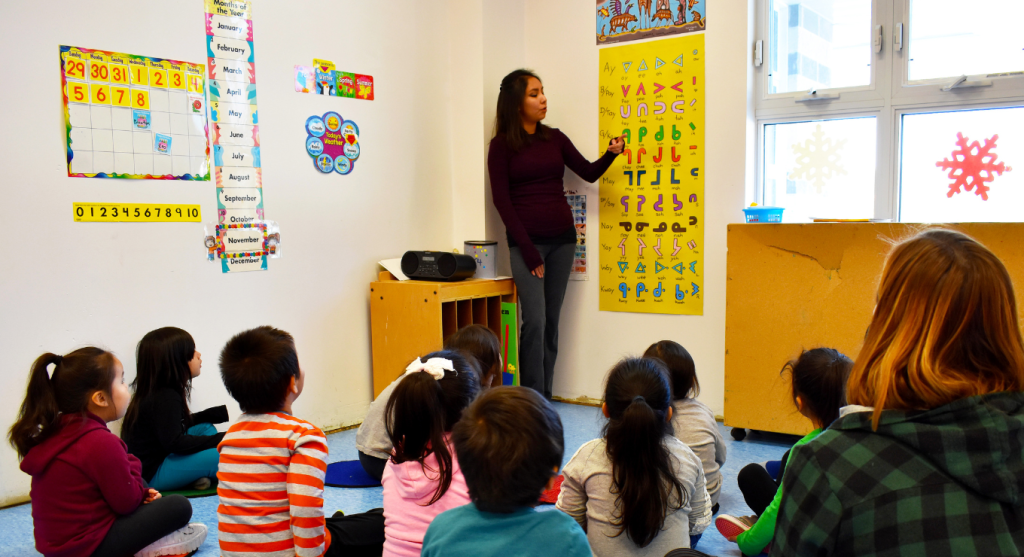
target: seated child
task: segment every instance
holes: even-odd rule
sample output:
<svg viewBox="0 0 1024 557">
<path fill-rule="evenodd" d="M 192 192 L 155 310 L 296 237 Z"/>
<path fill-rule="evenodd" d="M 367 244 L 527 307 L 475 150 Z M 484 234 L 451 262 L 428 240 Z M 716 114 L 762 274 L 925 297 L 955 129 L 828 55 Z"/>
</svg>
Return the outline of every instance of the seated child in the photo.
<svg viewBox="0 0 1024 557">
<path fill-rule="evenodd" d="M 444 350 L 456 350 L 467 356 L 474 358 L 480 371 L 480 386 L 482 390 L 502 385 L 502 369 L 503 365 L 501 343 L 498 337 L 491 329 L 479 324 L 473 324 L 461 328 L 446 339 L 444 346 Z"/>
<path fill-rule="evenodd" d="M 226 343 L 220 357 L 221 374 L 227 391 L 238 403 L 243 413 L 229 428 L 219 446 L 218 494 L 220 499 L 218 511 L 220 549 L 223 557 L 263 555 L 294 555 L 298 557 L 320 557 L 331 544 L 330 534 L 325 532 L 323 492 L 328 450 L 325 434 L 313 424 L 292 416 L 292 405 L 302 392 L 304 380 L 292 336 L 285 331 L 264 326 L 238 333 Z"/>
<path fill-rule="evenodd" d="M 99 348 L 86 347 L 62 356 L 46 352 L 34 362 L 18 420 L 9 430 L 9 440 L 21 459 L 21 469 L 32 477 L 31 496 L 36 550 L 44 555 L 108 557 L 180 555 L 196 551 L 205 539 L 207 531 L 203 524 L 187 524 L 192 514 L 191 504 L 182 496 L 174 495 L 163 498 L 157 490 L 149 488 L 143 479 L 139 460 L 126 452 L 125 444 L 107 428 L 106 423 L 120 419 L 128 405 L 130 394 L 124 382 L 122 364 L 114 355 Z M 52 364 L 52 377 L 46 369 Z"/>
<path fill-rule="evenodd" d="M 365 471 L 373 478 L 380 480 L 393 448 L 384 424 L 384 410 L 397 384 L 407 376 L 402 375 L 382 391 L 372 403 L 362 424 L 358 428 L 356 442 L 360 462 Z M 480 387 L 484 389 L 501 384 L 502 361 L 500 341 L 493 331 L 481 325 L 469 325 L 452 334 L 445 342 L 444 348 L 448 350 L 457 350 L 476 359 L 480 372 Z"/>
<path fill-rule="evenodd" d="M 147 333 L 137 345 L 137 375 L 131 386 L 135 393 L 123 419 L 121 434 L 130 452 L 142 461 L 142 476 L 153 488 L 166 490 L 194 487 L 201 490 L 209 488 L 217 473 L 219 456 L 216 447 L 224 436 L 212 425 L 228 421 L 226 406 L 219 406 L 191 414 L 188 405 L 193 379 L 199 376 L 202 364 L 201 355 L 195 348 L 195 343 L 189 332 L 173 327 L 165 327 Z"/>
<path fill-rule="evenodd" d="M 798 359 L 787 363 L 782 369 L 791 373 L 793 399 L 798 411 L 813 422 L 814 430 L 796 443 L 794 448 L 810 442 L 839 417 L 840 408 L 845 405 L 845 385 L 853 364 L 849 358 L 836 350 L 829 348 L 818 348 L 802 352 Z M 770 544 L 774 536 L 777 516 L 783 493 L 782 482 L 785 468 L 790 452 L 784 455 L 777 479 L 772 477 L 761 464 L 749 464 L 740 471 L 737 482 L 747 504 L 754 512 L 755 516 L 735 517 L 723 514 L 716 519 L 716 527 L 727 540 L 736 542 L 744 555 L 758 555 Z"/>
<path fill-rule="evenodd" d="M 384 556 L 419 557 L 421 550 L 423 537 L 432 520 L 441 512 L 469 503 L 469 493 L 450 439 L 452 428 L 479 393 L 479 381 L 475 365 L 455 351 L 444 350 L 429 354 L 422 360 L 418 358 L 407 368 L 406 377 L 395 389 L 386 407 L 385 419 L 394 450 L 383 474 L 383 492 L 385 528 Z"/>
<path fill-rule="evenodd" d="M 422 557 L 503 557 L 509 555 L 551 555 L 561 557 L 589 557 L 591 553 L 585 534 L 569 516 L 556 512 L 539 512 L 534 508 L 542 492 L 551 486 L 561 463 L 564 445 L 562 424 L 553 407 L 538 392 L 522 387 L 496 387 L 485 392 L 473 403 L 453 429 L 452 440 L 473 502 L 438 515 L 427 530 L 422 549 Z"/>
<path fill-rule="evenodd" d="M 449 439 L 452 427 L 479 392 L 476 359 L 463 357 L 460 352 L 444 350 L 417 359 L 408 366 L 402 381 L 398 382 L 386 404 L 383 421 L 394 449 L 383 473 L 383 508 L 353 515 L 336 516 L 328 519 L 327 525 L 333 542 L 328 557 L 351 557 L 366 555 L 419 557 L 425 530 L 437 514 L 469 502 L 468 491 Z"/>
<path fill-rule="evenodd" d="M 651 345 L 643 355 L 661 360 L 669 371 L 672 386 L 673 410 L 672 425 L 676 438 L 687 444 L 702 463 L 713 514 L 718 512 L 718 501 L 722 484 L 720 469 L 726 460 L 726 447 L 711 409 L 695 398 L 699 394 L 700 389 L 693 360 L 687 350 L 676 342 L 664 340 Z"/>
<path fill-rule="evenodd" d="M 586 533 L 596 557 L 628 555 L 662 557 L 674 549 L 691 547 L 710 523 L 712 514 L 701 462 L 687 445 L 672 435 L 671 391 L 667 372 L 660 361 L 650 358 L 628 358 L 613 366 L 607 380 L 602 411 L 609 420 L 603 429 L 603 437 L 583 444 L 563 470 L 564 480 L 556 506 L 579 522 Z"/>
</svg>

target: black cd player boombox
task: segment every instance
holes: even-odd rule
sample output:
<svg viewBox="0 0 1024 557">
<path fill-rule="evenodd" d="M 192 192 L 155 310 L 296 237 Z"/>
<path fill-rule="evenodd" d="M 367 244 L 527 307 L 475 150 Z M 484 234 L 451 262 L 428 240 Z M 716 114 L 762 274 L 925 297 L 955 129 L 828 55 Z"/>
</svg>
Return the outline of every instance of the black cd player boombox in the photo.
<svg viewBox="0 0 1024 557">
<path fill-rule="evenodd" d="M 445 252 L 421 251 L 406 251 L 401 260 L 401 270 L 409 279 L 440 281 L 459 281 L 471 277 L 476 271 L 476 262 L 472 256 Z"/>
</svg>

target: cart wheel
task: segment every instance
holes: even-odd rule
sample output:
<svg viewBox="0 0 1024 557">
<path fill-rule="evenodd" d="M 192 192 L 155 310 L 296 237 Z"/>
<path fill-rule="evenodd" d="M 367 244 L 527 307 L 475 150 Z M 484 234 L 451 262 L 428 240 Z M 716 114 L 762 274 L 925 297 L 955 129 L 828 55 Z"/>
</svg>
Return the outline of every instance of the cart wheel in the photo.
<svg viewBox="0 0 1024 557">
<path fill-rule="evenodd" d="M 746 429 L 737 427 L 733 427 L 731 431 L 731 435 L 735 440 L 739 441 L 743 441 L 747 435 Z"/>
</svg>

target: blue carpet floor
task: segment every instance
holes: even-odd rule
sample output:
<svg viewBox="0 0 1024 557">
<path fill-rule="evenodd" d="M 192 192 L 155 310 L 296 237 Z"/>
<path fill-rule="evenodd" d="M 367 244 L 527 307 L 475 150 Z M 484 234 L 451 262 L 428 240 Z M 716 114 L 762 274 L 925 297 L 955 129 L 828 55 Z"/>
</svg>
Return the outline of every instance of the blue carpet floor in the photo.
<svg viewBox="0 0 1024 557">
<path fill-rule="evenodd" d="M 734 441 L 729 434 L 729 428 L 719 425 L 728 446 L 728 459 L 723 468 L 724 485 L 720 498 L 720 512 L 737 515 L 751 514 L 736 486 L 735 478 L 741 468 L 749 463 L 780 459 L 787 449 L 796 441 L 797 437 L 769 434 L 751 434 L 742 442 Z M 0 510 L 0 557 L 40 556 L 34 549 L 30 504 Z M 604 420 L 598 408 L 557 403 L 556 407 L 562 418 L 565 431 L 565 464 L 583 443 L 598 437 Z M 345 489 L 328 487 L 325 492 L 325 510 L 328 515 L 339 509 L 351 514 L 382 506 L 382 488 Z M 210 534 L 196 557 L 217 557 L 219 553 L 217 541 L 217 496 L 191 500 L 193 505 L 193 521 L 206 523 Z M 330 462 L 358 459 L 355 443 L 355 429 L 328 435 Z M 737 546 L 725 540 L 711 525 L 696 548 L 708 554 L 722 556 L 741 556 Z M 539 507 L 549 511 L 555 510 L 553 505 Z"/>
</svg>

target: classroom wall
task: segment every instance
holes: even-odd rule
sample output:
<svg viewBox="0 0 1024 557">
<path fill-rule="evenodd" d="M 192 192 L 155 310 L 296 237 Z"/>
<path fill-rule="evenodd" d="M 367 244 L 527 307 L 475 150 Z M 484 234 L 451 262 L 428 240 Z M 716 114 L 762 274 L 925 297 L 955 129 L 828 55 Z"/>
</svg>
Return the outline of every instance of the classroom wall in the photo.
<svg viewBox="0 0 1024 557">
<path fill-rule="evenodd" d="M 216 362 L 219 350 L 232 333 L 268 323 L 293 332 L 308 380 L 295 412 L 327 429 L 360 422 L 371 397 L 367 283 L 376 277 L 378 259 L 400 256 L 407 249 L 461 249 L 464 239 L 501 239 L 498 272 L 508 274 L 504 229 L 490 201 L 485 162 L 500 78 L 516 67 L 532 67 L 543 77 L 551 109 L 548 123 L 565 131 L 587 157 L 597 157 L 597 64 L 592 0 L 453 0 L 429 4 L 407 0 L 371 3 L 350 1 L 256 2 L 254 19 L 266 214 L 281 223 L 284 258 L 271 261 L 269 272 L 226 275 L 205 261 L 201 226 L 194 224 L 75 224 L 70 217 L 72 201 L 199 203 L 207 222 L 215 215 L 214 184 L 66 178 L 57 46 L 63 44 L 198 62 L 205 62 L 202 0 L 125 5 L 111 0 L 83 4 L 64 0 L 46 5 L 51 18 L 34 4 L 0 3 L 0 51 L 16 54 L 0 58 L 0 73 L 26 85 L 0 89 L 0 106 L 7 107 L 0 142 L 0 217 L 13 231 L 2 275 L 0 389 L 8 394 L 0 411 L 2 425 L 15 420 L 30 362 L 44 351 L 64 353 L 89 343 L 107 347 L 122 358 L 129 381 L 134 375 L 134 345 L 146 331 L 169 324 L 191 331 L 206 363 L 192 395 L 194 409 L 227 402 L 232 418 L 239 413 L 220 382 Z M 745 190 L 753 173 L 749 51 L 752 1 L 715 4 L 706 38 L 708 90 L 705 231 L 705 315 L 685 317 L 598 312 L 596 266 L 587 282 L 570 282 L 564 307 L 555 394 L 565 398 L 600 397 L 605 371 L 621 356 L 640 353 L 652 341 L 668 338 L 684 343 L 695 358 L 703 389 L 701 397 L 717 414 L 723 409 L 726 223 L 741 221 Z M 355 171 L 347 177 L 319 175 L 303 148 L 305 118 L 333 109 L 360 124 L 363 150 Z M 334 60 L 340 68 L 374 75 L 376 100 L 370 102 L 295 94 L 291 69 L 316 57 Z M 27 499 L 29 483 L 12 450 L 0 447 L 0 505 Z M 597 196 L 597 189 L 567 172 L 567 186 Z M 339 22 L 343 33 L 318 32 Z"/>
<path fill-rule="evenodd" d="M 378 272 L 377 261 L 417 248 L 450 249 L 454 246 L 452 182 L 467 168 L 455 164 L 452 104 L 460 91 L 479 102 L 479 86 L 459 91 L 450 50 L 461 3 L 375 2 L 308 0 L 301 2 L 256 1 L 254 27 L 266 216 L 281 223 L 283 258 L 270 261 L 270 271 L 225 275 L 205 259 L 201 224 L 81 224 L 72 222 L 72 201 L 199 203 L 208 223 L 216 216 L 214 183 L 67 178 L 57 45 L 62 44 L 205 63 L 203 0 L 131 3 L 103 0 L 84 3 L 64 0 L 48 3 L 2 2 L 0 11 L 0 74 L 8 86 L 0 88 L 3 124 L 0 128 L 0 219 L 9 229 L 0 281 L 0 354 L 1 423 L 5 430 L 15 419 L 31 361 L 44 351 L 63 353 L 91 343 L 113 350 L 123 361 L 129 381 L 134 375 L 134 345 L 146 331 L 170 324 L 191 331 L 204 358 L 203 374 L 195 381 L 192 404 L 197 409 L 226 402 L 232 419 L 240 413 L 220 382 L 216 357 L 231 334 L 268 323 L 294 333 L 307 380 L 294 412 L 326 429 L 360 421 L 372 396 L 367 288 Z M 306 117 L 333 109 L 361 125 L 362 154 L 353 174 L 320 176 L 304 151 Z M 314 57 L 334 60 L 339 68 L 374 75 L 377 99 L 372 102 L 298 94 L 292 89 L 294 64 L 310 65 Z M 30 478 L 20 472 L 14 451 L 0 446 L 0 505 L 27 499 Z"/>
<path fill-rule="evenodd" d="M 672 316 L 598 311 L 597 241 L 589 241 L 590 281 L 570 282 L 561 314 L 560 347 L 553 394 L 565 398 L 601 398 L 605 374 L 616 361 L 626 355 L 640 355 L 654 340 L 669 339 L 682 343 L 694 357 L 701 386 L 701 398 L 717 415 L 723 413 L 726 261 L 726 224 L 742 221 L 745 192 L 753 174 L 753 106 L 751 93 L 752 73 L 750 50 L 753 28 L 751 19 L 753 1 L 717 2 L 710 8 L 706 44 L 706 127 L 704 255 L 705 259 L 704 316 Z M 594 0 L 567 0 L 559 2 L 527 0 L 524 33 L 525 65 L 537 71 L 544 82 L 549 108 L 546 123 L 565 132 L 584 155 L 592 160 L 600 155 L 597 136 L 599 48 L 594 45 Z M 588 232 L 597 232 L 596 185 L 587 184 L 566 170 L 566 187 L 586 191 L 591 197 Z"/>
</svg>

